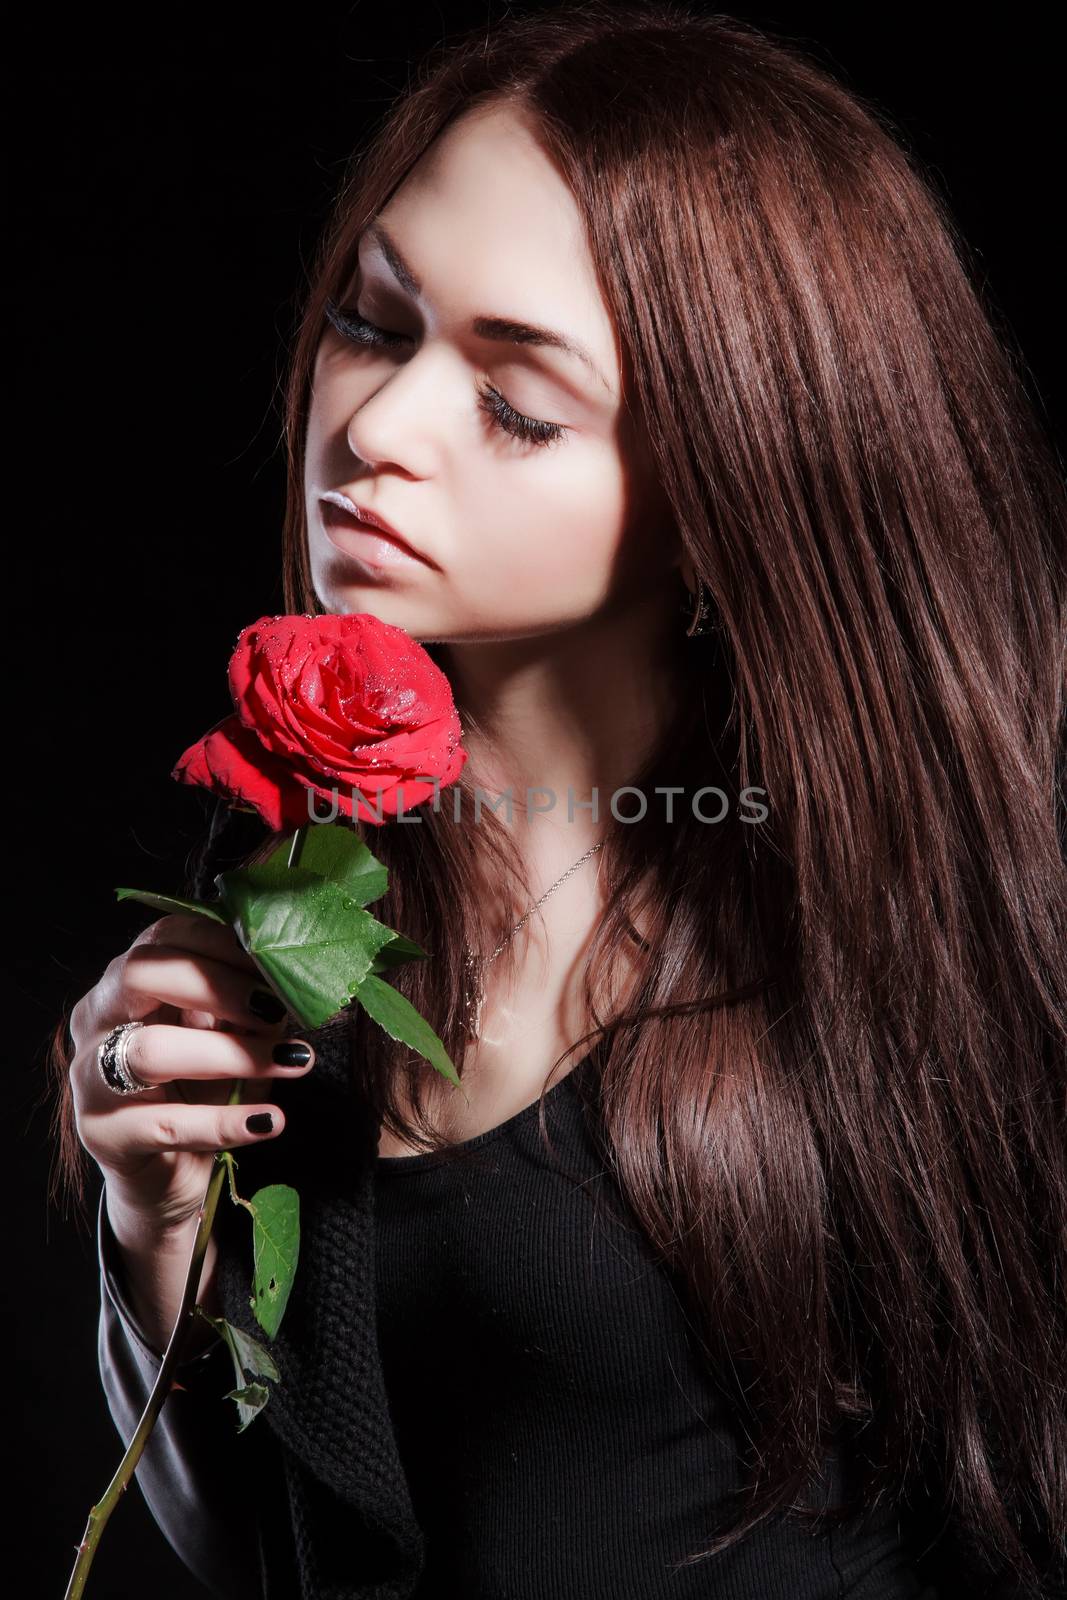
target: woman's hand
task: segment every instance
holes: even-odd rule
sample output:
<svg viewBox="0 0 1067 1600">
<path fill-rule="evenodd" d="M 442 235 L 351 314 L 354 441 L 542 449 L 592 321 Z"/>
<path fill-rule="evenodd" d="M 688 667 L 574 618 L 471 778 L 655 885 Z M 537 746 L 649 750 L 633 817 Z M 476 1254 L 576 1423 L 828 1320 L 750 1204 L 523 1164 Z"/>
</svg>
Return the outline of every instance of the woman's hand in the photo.
<svg viewBox="0 0 1067 1600">
<path fill-rule="evenodd" d="M 286 1037 L 287 1015 L 230 927 L 191 912 L 165 915 L 139 935 L 74 1007 L 69 1026 L 75 1048 L 70 1074 L 79 1139 L 104 1173 L 110 1203 L 159 1231 L 182 1231 L 202 1206 L 215 1152 L 279 1135 L 286 1123 L 279 1107 L 267 1099 L 227 1106 L 234 1079 L 302 1075 L 315 1064 L 311 1044 Z M 97 1050 L 110 1029 L 129 1019 L 145 1024 L 127 1036 L 127 1063 L 136 1077 L 154 1086 L 127 1097 L 108 1089 L 98 1067 Z M 309 1053 L 306 1063 L 287 1067 L 275 1054 L 300 1043 Z M 248 1116 L 266 1112 L 274 1119 L 271 1132 L 252 1133 L 245 1124 Z"/>
</svg>

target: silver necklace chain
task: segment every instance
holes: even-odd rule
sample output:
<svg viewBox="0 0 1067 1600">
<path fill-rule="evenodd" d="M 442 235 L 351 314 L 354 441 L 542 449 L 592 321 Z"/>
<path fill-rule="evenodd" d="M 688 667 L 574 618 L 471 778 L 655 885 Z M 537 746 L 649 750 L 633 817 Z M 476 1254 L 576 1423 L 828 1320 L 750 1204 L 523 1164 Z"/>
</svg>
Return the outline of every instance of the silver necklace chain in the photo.
<svg viewBox="0 0 1067 1600">
<path fill-rule="evenodd" d="M 465 959 L 472 992 L 467 998 L 467 1012 L 469 1021 L 473 1009 L 474 1015 L 468 1030 L 473 1038 L 478 1037 L 482 1008 L 485 996 L 482 981 L 482 974 L 503 951 L 532 915 L 542 906 L 549 896 L 586 861 L 602 847 L 605 841 L 601 840 L 587 851 L 565 871 L 563 875 L 529 908 L 489 956 L 482 961 L 478 961 L 467 946 Z"/>
</svg>

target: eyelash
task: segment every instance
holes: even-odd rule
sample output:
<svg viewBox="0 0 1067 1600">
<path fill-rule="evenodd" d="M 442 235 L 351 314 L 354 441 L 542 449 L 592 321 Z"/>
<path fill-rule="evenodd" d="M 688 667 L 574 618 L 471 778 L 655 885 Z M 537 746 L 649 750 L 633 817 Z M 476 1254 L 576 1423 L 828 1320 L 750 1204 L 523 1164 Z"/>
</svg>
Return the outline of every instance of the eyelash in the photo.
<svg viewBox="0 0 1067 1600">
<path fill-rule="evenodd" d="M 567 431 L 564 426 L 531 418 L 515 410 L 493 385 L 486 383 L 478 386 L 479 404 L 494 424 L 506 433 L 522 442 L 542 446 L 558 442 Z M 341 336 L 366 348 L 393 348 L 405 342 L 407 336 L 387 331 L 370 322 L 355 311 L 338 308 L 332 300 L 327 300 L 325 308 L 327 319 Z"/>
</svg>

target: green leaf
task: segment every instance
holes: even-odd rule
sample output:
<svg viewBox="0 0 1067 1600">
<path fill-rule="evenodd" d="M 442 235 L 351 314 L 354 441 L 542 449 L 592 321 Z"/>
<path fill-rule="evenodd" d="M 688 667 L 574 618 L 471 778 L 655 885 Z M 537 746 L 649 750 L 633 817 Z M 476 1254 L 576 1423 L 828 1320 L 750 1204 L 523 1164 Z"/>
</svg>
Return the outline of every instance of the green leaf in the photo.
<svg viewBox="0 0 1067 1600">
<path fill-rule="evenodd" d="M 205 1311 L 203 1307 L 198 1305 L 197 1312 L 201 1317 L 210 1322 L 227 1344 L 233 1361 L 236 1379 L 241 1383 L 249 1372 L 256 1376 L 265 1376 L 277 1381 L 280 1376 L 277 1366 L 269 1350 L 263 1343 L 223 1317 L 217 1317 Z"/>
<path fill-rule="evenodd" d="M 428 953 L 412 941 L 397 933 L 390 943 L 382 947 L 375 957 L 370 969 L 372 973 L 380 973 L 413 959 L 428 959 Z"/>
<path fill-rule="evenodd" d="M 298 830 L 292 866 L 335 882 L 356 904 L 363 906 L 385 894 L 388 886 L 388 869 L 373 854 L 365 842 L 354 833 L 351 827 L 338 823 L 309 823 Z M 294 844 L 291 838 L 272 853 L 266 864 L 288 866 Z"/>
<path fill-rule="evenodd" d="M 269 1400 L 269 1392 L 265 1386 L 257 1383 L 252 1383 L 241 1388 L 228 1391 L 222 1398 L 232 1398 L 237 1404 L 239 1416 L 238 1433 L 243 1432 Z"/>
<path fill-rule="evenodd" d="M 228 920 L 217 903 L 205 903 L 129 888 L 121 887 L 114 890 L 118 899 L 134 899 L 164 912 L 194 912 L 208 917 L 218 922 L 225 924 Z"/>
<path fill-rule="evenodd" d="M 242 944 L 303 1027 L 316 1028 L 335 1016 L 347 1004 L 380 950 L 397 936 L 348 897 L 335 883 L 299 868 L 288 870 L 272 861 L 252 868 L 220 874 L 214 881 Z"/>
<path fill-rule="evenodd" d="M 276 1381 L 280 1379 L 279 1370 L 270 1352 L 265 1345 L 236 1326 L 227 1322 L 226 1327 L 229 1331 L 235 1358 L 235 1365 L 239 1375 L 251 1374 L 261 1377 L 268 1377 Z"/>
<path fill-rule="evenodd" d="M 370 972 L 355 989 L 355 997 L 377 1023 L 395 1039 L 412 1047 L 456 1086 L 460 1086 L 460 1079 L 440 1040 L 425 1020 L 401 993 Z"/>
<path fill-rule="evenodd" d="M 299 1196 L 296 1190 L 284 1184 L 273 1184 L 260 1189 L 254 1194 L 250 1203 L 253 1209 L 253 1248 L 254 1268 L 252 1308 L 257 1320 L 271 1339 L 275 1337 L 283 1316 L 295 1275 L 299 1252 Z"/>
<path fill-rule="evenodd" d="M 246 1384 L 248 1375 L 279 1380 L 280 1374 L 271 1354 L 265 1346 L 223 1317 L 215 1317 L 198 1305 L 196 1309 L 199 1315 L 213 1326 L 227 1344 L 233 1363 L 237 1387 L 223 1397 L 236 1400 L 239 1416 L 239 1431 L 243 1431 L 269 1398 L 269 1392 L 263 1384 Z"/>
</svg>

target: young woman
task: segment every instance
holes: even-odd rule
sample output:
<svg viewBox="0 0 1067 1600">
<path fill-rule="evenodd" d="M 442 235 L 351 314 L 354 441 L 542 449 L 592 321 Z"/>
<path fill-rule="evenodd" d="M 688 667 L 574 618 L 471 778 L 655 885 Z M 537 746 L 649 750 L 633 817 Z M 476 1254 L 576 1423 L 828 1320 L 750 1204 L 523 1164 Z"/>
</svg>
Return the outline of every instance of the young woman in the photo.
<svg viewBox="0 0 1067 1600">
<path fill-rule="evenodd" d="M 965 265 L 949 219 L 882 119 L 799 53 L 740 23 L 670 4 L 592 5 L 508 20 L 436 52 L 352 168 L 312 275 L 289 384 L 286 603 L 290 612 L 370 612 L 422 640 L 452 681 L 470 755 L 453 803 L 421 807 L 419 826 L 361 826 L 391 875 L 377 914 L 434 952 L 396 975 L 461 1067 L 465 1098 L 355 1011 L 275 1055 L 289 1031 L 249 999 L 255 971 L 229 930 L 174 915 L 154 923 L 79 1002 L 71 1019 L 65 1147 L 100 1166 L 101 1373 L 116 1424 L 129 1437 L 173 1323 L 213 1151 L 239 1148 L 245 1193 L 270 1173 L 302 1190 L 302 1265 L 276 1349 L 283 1378 L 254 1427 L 236 1435 L 221 1344 L 190 1353 L 138 1473 L 155 1516 L 189 1566 L 220 1595 L 531 1597 L 881 1597 L 1054 1592 L 1067 1519 L 1064 859 L 1059 835 L 1067 519 L 1057 466 Z M 200 1298 L 247 1324 L 247 1232 L 221 1208 Z M 100 1077 L 100 1041 L 127 1018 L 139 1095 L 117 1096 Z M 234 1077 L 257 1079 L 240 1108 L 225 1105 Z M 216 829 L 198 886 L 219 868 Z"/>
</svg>

